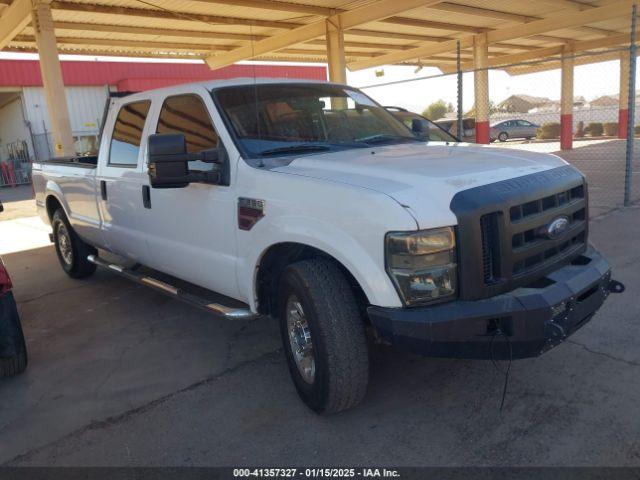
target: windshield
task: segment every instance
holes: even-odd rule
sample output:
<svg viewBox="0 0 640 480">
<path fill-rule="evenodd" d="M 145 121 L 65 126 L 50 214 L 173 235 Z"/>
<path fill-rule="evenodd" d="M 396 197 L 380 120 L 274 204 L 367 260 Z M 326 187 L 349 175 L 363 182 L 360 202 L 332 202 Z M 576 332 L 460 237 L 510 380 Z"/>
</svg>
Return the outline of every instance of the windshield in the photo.
<svg viewBox="0 0 640 480">
<path fill-rule="evenodd" d="M 310 154 L 342 149 L 367 147 L 418 141 L 407 129 L 382 107 L 359 91 L 339 86 L 322 84 L 256 84 L 221 88 L 213 91 L 213 95 L 231 128 L 239 147 L 248 158 L 271 156 Z"/>
</svg>

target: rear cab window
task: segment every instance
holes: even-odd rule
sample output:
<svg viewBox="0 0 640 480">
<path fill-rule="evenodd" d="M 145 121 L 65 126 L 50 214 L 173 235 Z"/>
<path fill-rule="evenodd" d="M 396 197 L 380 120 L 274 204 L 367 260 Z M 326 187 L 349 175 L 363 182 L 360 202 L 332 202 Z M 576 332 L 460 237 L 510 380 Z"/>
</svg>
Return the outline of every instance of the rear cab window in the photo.
<svg viewBox="0 0 640 480">
<path fill-rule="evenodd" d="M 144 100 L 126 104 L 121 107 L 117 116 L 111 138 L 108 162 L 108 166 L 135 168 L 138 164 L 140 148 L 145 123 L 151 104 L 150 100 Z"/>
</svg>

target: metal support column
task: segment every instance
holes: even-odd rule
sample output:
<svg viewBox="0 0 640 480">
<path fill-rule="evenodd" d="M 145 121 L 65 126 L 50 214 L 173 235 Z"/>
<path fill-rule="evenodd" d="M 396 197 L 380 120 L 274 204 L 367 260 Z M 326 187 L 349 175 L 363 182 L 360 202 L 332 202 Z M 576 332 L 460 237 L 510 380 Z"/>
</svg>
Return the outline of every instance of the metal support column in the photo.
<svg viewBox="0 0 640 480">
<path fill-rule="evenodd" d="M 571 45 L 566 45 L 563 50 L 561 64 L 561 114 L 560 121 L 561 125 L 560 134 L 560 145 L 562 150 L 571 150 L 573 139 L 573 118 L 574 88 L 574 53 Z"/>
<path fill-rule="evenodd" d="M 344 46 L 344 37 L 343 32 L 339 25 L 335 25 L 331 20 L 326 20 L 326 32 L 327 54 L 329 76 L 329 80 L 333 82 L 344 84 L 346 83 L 346 64 Z"/>
<path fill-rule="evenodd" d="M 70 118 L 65 93 L 61 67 L 58 53 L 51 9 L 48 2 L 40 0 L 35 0 L 32 14 L 33 24 L 39 56 L 40 65 L 54 141 L 54 156 L 69 156 L 76 155 L 70 123 Z"/>
<path fill-rule="evenodd" d="M 627 139 L 628 113 L 629 81 L 630 73 L 630 57 L 629 50 L 627 50 L 620 53 L 620 76 L 619 99 L 618 131 L 618 138 L 623 139 Z"/>
<path fill-rule="evenodd" d="M 626 152 L 625 186 L 624 201 L 625 206 L 630 205 L 631 201 L 632 177 L 632 170 L 634 154 L 634 148 L 635 98 L 636 59 L 637 53 L 636 39 L 637 23 L 637 5 L 634 4 L 632 10 L 631 34 L 629 51 L 628 102 L 627 139 Z"/>
<path fill-rule="evenodd" d="M 478 34 L 474 40 L 474 82 L 475 104 L 476 128 L 476 143 L 483 144 L 488 144 L 490 140 L 489 129 L 489 93 L 488 66 L 488 46 L 486 34 Z"/>
<path fill-rule="evenodd" d="M 463 77 L 461 67 L 461 52 L 460 43 L 458 40 L 456 48 L 457 55 L 456 59 L 457 69 L 457 127 L 458 137 L 462 140 L 463 128 L 463 107 L 462 103 L 463 95 Z"/>
</svg>

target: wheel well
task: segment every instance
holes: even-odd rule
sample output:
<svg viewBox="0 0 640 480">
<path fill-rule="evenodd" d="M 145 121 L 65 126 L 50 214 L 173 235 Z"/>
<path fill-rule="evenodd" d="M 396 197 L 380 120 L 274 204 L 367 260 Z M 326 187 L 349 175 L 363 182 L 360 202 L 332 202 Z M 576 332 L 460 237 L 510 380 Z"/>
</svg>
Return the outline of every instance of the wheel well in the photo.
<svg viewBox="0 0 640 480">
<path fill-rule="evenodd" d="M 366 307 L 370 304 L 361 286 L 345 266 L 329 254 L 311 246 L 297 243 L 280 243 L 270 247 L 263 256 L 258 266 L 256 281 L 256 292 L 259 312 L 266 315 L 275 314 L 277 293 L 280 277 L 287 266 L 295 262 L 315 258 L 327 259 L 335 263 L 345 275 L 349 282 L 356 297 L 363 318 L 368 318 L 366 314 Z"/>
<path fill-rule="evenodd" d="M 52 220 L 53 215 L 58 208 L 62 209 L 63 208 L 61 204 L 55 196 L 51 195 L 49 195 L 46 200 L 46 209 L 48 216 L 49 220 Z"/>
</svg>

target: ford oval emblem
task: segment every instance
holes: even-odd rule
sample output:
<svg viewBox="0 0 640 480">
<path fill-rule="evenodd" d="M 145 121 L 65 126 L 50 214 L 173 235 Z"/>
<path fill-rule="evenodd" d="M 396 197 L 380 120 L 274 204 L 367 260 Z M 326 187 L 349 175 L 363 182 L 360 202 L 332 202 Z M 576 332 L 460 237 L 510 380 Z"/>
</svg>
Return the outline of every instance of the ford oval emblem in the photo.
<svg viewBox="0 0 640 480">
<path fill-rule="evenodd" d="M 551 221 L 544 229 L 544 235 L 548 238 L 553 240 L 557 239 L 561 237 L 565 234 L 568 229 L 570 222 L 568 216 L 560 216 Z"/>
</svg>

